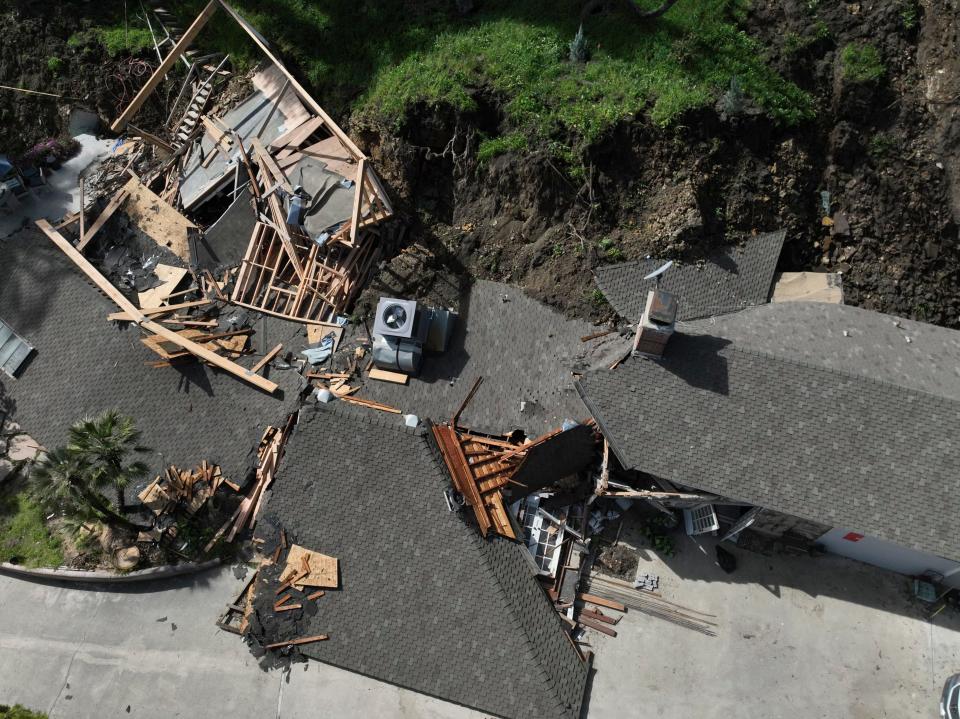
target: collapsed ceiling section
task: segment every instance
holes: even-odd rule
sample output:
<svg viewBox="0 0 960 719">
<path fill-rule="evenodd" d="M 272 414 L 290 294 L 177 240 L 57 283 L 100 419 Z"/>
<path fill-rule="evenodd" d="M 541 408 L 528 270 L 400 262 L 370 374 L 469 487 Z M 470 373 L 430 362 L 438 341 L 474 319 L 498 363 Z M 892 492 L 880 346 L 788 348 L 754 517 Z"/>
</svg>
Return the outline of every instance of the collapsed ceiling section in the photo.
<svg viewBox="0 0 960 719">
<path fill-rule="evenodd" d="M 246 247 L 231 297 L 233 303 L 293 319 L 326 321 L 345 311 L 359 290 L 368 271 L 378 257 L 378 225 L 393 215 L 388 196 L 366 156 L 285 68 L 262 37 L 226 2 L 214 1 L 205 8 L 111 128 L 118 133 L 128 128 L 154 147 L 162 162 L 142 183 L 155 189 L 162 200 L 189 218 L 213 200 L 228 198 L 233 228 L 244 226 Z M 163 131 L 151 134 L 132 124 L 139 110 L 217 10 L 222 9 L 245 30 L 269 61 L 251 77 L 249 94 L 234 102 L 220 100 L 229 74 L 229 57 L 211 56 L 207 62 L 192 62 Z M 229 248 L 214 250 L 201 229 L 194 238 L 189 262 L 209 267 L 222 255 L 230 256 Z"/>
<path fill-rule="evenodd" d="M 172 48 L 110 128 L 131 138 L 114 147 L 113 168 L 104 184 L 89 183 L 86 203 L 81 180 L 81 209 L 54 226 L 40 221 L 38 225 L 96 285 L 118 304 L 122 320 L 136 322 L 148 336 L 146 342 L 173 356 L 191 354 L 271 393 L 277 386 L 210 350 L 190 334 L 210 324 L 207 318 L 188 317 L 180 323 L 189 329 L 176 332 L 148 319 L 180 292 L 161 278 L 141 278 L 155 291 L 140 293 L 138 308 L 115 277 L 129 265 L 124 256 L 143 254 L 136 267 L 157 268 L 157 258 L 193 275 L 205 298 L 298 321 L 325 323 L 346 313 L 380 254 L 386 222 L 393 214 L 387 193 L 364 154 L 278 60 L 267 41 L 224 0 L 211 0 L 186 30 L 169 39 Z M 238 24 L 265 56 L 265 63 L 247 78 L 234 77 L 228 55 L 201 55 L 192 46 L 200 32 L 219 11 L 221 17 Z M 91 205 L 101 209 L 91 223 L 86 216 Z M 143 106 L 156 93 L 148 113 Z M 162 97 L 176 98 L 164 107 Z"/>
</svg>

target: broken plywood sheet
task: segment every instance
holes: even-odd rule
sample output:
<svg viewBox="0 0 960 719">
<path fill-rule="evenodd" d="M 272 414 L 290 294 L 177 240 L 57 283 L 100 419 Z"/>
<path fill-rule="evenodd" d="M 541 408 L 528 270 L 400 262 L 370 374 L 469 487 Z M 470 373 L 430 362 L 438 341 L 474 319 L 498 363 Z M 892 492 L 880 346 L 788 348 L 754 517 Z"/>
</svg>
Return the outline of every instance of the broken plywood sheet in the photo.
<svg viewBox="0 0 960 719">
<path fill-rule="evenodd" d="M 164 300 L 172 293 L 176 291 L 177 287 L 188 274 L 188 269 L 162 264 L 158 264 L 154 271 L 162 284 L 138 294 L 138 299 L 140 307 L 145 309 L 159 307 Z"/>
<path fill-rule="evenodd" d="M 338 588 L 338 559 L 318 552 L 308 550 L 301 546 L 293 544 L 290 548 L 284 569 L 281 576 L 285 578 L 298 574 L 302 571 L 304 558 L 309 561 L 309 574 L 297 580 L 293 586 L 301 590 L 304 586 L 324 588 Z"/>
<path fill-rule="evenodd" d="M 189 235 L 191 231 L 196 230 L 196 226 L 145 186 L 137 178 L 131 178 L 124 189 L 130 194 L 122 207 L 132 223 L 140 230 L 160 246 L 167 248 L 185 262 L 190 263 Z"/>
<path fill-rule="evenodd" d="M 300 154 L 322 160 L 326 165 L 326 169 L 346 179 L 355 180 L 357 173 L 357 162 L 345 148 L 337 137 L 332 136 L 308 147 L 300 149 Z"/>
<path fill-rule="evenodd" d="M 272 65 L 254 75 L 252 85 L 274 104 L 283 92 L 279 106 L 279 110 L 286 120 L 285 125 L 287 129 L 298 127 L 312 116 L 303 106 L 293 88 L 289 87 L 284 91 L 287 81 L 285 77 L 276 66 Z"/>
<path fill-rule="evenodd" d="M 842 281 L 842 276 L 838 273 L 796 272 L 782 273 L 776 278 L 771 302 L 805 301 L 838 304 L 843 304 Z"/>
<path fill-rule="evenodd" d="M 306 325 L 308 344 L 312 346 L 320 342 L 332 332 L 334 335 L 334 342 L 332 351 L 335 352 L 342 338 L 344 330 L 342 326 L 336 325 L 329 323 L 310 323 Z"/>
</svg>

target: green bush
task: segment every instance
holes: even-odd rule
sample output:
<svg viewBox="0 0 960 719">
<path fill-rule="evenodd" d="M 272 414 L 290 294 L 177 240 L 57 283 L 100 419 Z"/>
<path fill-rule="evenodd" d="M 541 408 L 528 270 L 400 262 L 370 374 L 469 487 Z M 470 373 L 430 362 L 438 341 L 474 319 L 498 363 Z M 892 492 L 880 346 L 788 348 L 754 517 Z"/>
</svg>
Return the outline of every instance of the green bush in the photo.
<svg viewBox="0 0 960 719">
<path fill-rule="evenodd" d="M 64 63 L 62 59 L 56 56 L 52 56 L 47 58 L 47 66 L 48 70 L 55 74 L 59 74 L 63 68 Z"/>
<path fill-rule="evenodd" d="M 591 305 L 596 309 L 601 310 L 609 308 L 609 302 L 601 290 L 597 289 L 593 289 L 592 291 L 588 292 L 586 298 Z"/>
<path fill-rule="evenodd" d="M 12 706 L 4 705 L 0 705 L 0 719 L 48 719 L 48 715 L 45 713 L 32 711 L 18 704 Z"/>
<path fill-rule="evenodd" d="M 914 29 L 919 24 L 920 14 L 920 9 L 917 3 L 912 0 L 906 0 L 901 5 L 900 10 L 900 14 L 904 29 L 909 31 Z"/>
<path fill-rule="evenodd" d="M 874 45 L 867 43 L 853 43 L 845 46 L 841 52 L 842 73 L 845 78 L 856 83 L 874 82 L 882 78 L 886 70 L 879 53 Z"/>
</svg>

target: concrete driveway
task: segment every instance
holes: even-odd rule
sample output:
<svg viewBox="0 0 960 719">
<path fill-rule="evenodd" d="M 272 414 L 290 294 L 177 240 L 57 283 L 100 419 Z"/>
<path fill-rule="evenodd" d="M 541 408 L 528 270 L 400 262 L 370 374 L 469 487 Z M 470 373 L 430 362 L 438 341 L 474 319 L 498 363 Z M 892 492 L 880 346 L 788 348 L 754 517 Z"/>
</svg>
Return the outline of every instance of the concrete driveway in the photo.
<svg viewBox="0 0 960 719">
<path fill-rule="evenodd" d="M 60 717 L 74 719 L 120 717 L 200 717 L 214 715 L 239 719 L 396 716 L 455 719 L 483 716 L 463 708 L 315 662 L 295 666 L 289 675 L 261 671 L 238 636 L 220 631 L 213 623 L 223 607 L 243 586 L 227 568 L 122 591 L 95 591 L 31 582 L 0 574 L 0 703 L 18 703 Z"/>
<path fill-rule="evenodd" d="M 907 578 L 835 556 L 820 557 L 764 556 L 739 550 L 737 570 L 728 576 L 715 563 L 714 539 L 698 541 L 676 534 L 680 554 L 665 563 L 650 552 L 640 563 L 640 570 L 660 575 L 660 592 L 666 599 L 716 616 L 717 634 L 714 638 L 632 610 L 616 625 L 617 638 L 590 633 L 597 654 L 589 716 L 593 719 L 631 716 L 669 719 L 755 717 L 766 719 L 931 719 L 938 716 L 939 695 L 945 678 L 960 669 L 960 623 L 955 612 L 947 610 L 928 623 L 911 597 Z M 625 529 L 622 536 L 638 547 L 643 541 Z"/>
<path fill-rule="evenodd" d="M 712 543 L 681 538 L 679 555 L 666 564 L 650 553 L 640 569 L 661 575 L 661 595 L 679 604 L 716 615 L 717 637 L 709 637 L 638 612 L 628 612 L 616 627 L 619 637 L 589 634 L 597 654 L 588 717 L 592 719 L 633 717 L 679 719 L 758 717 L 765 719 L 903 719 L 935 717 L 943 678 L 960 669 L 960 622 L 946 611 L 931 624 L 919 617 L 908 595 L 904 578 L 841 558 L 768 557 L 739 551 L 737 572 L 728 576 L 715 565 Z M 477 718 L 485 715 L 315 662 L 295 666 L 290 675 L 261 671 L 239 638 L 215 628 L 215 616 L 243 585 L 227 567 L 195 576 L 109 592 L 32 582 L 0 575 L 0 703 L 18 702 L 57 717 L 197 717 L 212 712 L 237 718 L 368 717 Z"/>
</svg>

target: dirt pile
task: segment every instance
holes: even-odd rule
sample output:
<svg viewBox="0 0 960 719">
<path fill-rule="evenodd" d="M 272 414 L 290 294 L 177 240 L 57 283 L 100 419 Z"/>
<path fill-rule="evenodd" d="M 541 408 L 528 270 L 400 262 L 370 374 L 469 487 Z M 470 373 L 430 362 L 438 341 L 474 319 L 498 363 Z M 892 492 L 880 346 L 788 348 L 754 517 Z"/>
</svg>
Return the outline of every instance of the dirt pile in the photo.
<svg viewBox="0 0 960 719">
<path fill-rule="evenodd" d="M 58 98 L 0 90 L 0 152 L 16 155 L 49 138 L 63 136 L 67 130 L 70 110 L 77 106 L 95 112 L 102 118 L 112 118 L 133 96 L 152 71 L 157 59 L 146 55 L 142 58 L 121 54 L 111 57 L 91 29 L 122 21 L 122 10 L 112 3 L 97 4 L 78 0 L 67 0 L 58 3 L 24 2 L 4 3 L 0 10 L 0 26 L 4 33 L 0 48 L 0 84 L 62 96 Z"/>
<path fill-rule="evenodd" d="M 691 261 L 704 257 L 714 247 L 783 226 L 789 230 L 779 270 L 842 271 L 847 303 L 950 326 L 960 326 L 958 223 L 960 216 L 960 167 L 957 114 L 960 71 L 956 35 L 960 13 L 954 1 L 927 8 L 906 0 L 899 3 L 754 2 L 747 21 L 749 31 L 764 40 L 779 70 L 816 98 L 817 120 L 794 128 L 779 127 L 746 102 L 732 115 L 720 100 L 715 108 L 691 112 L 679 123 L 664 130 L 642 117 L 626 120 L 588 150 L 580 166 L 563 166 L 548 150 L 477 161 L 478 138 L 506 134 L 499 99 L 477 89 L 477 110 L 465 115 L 446 108 L 416 108 L 398 133 L 367 126 L 362 136 L 407 212 L 417 219 L 410 238 L 428 244 L 436 257 L 448 257 L 451 271 L 519 284 L 535 296 L 572 314 L 600 318 L 610 309 L 595 290 L 590 271 L 601 264 L 655 255 Z"/>
</svg>

